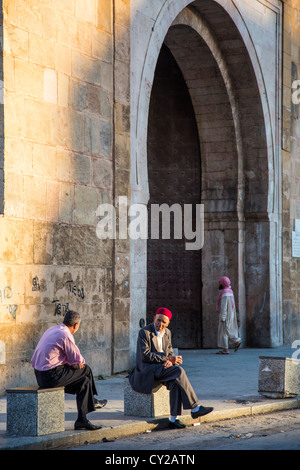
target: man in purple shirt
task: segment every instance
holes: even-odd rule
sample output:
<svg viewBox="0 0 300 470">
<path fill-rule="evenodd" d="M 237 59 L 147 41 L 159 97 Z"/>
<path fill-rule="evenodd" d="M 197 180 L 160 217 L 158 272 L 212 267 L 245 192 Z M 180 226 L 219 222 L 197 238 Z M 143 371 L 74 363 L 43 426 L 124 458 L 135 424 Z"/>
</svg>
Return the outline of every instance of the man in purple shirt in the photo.
<svg viewBox="0 0 300 470">
<path fill-rule="evenodd" d="M 74 428 L 80 429 L 96 430 L 102 428 L 91 423 L 86 416 L 89 412 L 95 411 L 96 408 L 102 408 L 107 402 L 107 400 L 97 400 L 94 396 L 97 392 L 92 372 L 89 366 L 86 364 L 84 359 L 75 343 L 74 335 L 80 326 L 80 317 L 78 313 L 73 311 L 68 311 L 65 316 L 62 324 L 51 327 L 43 334 L 33 354 L 31 361 L 35 374 L 38 385 L 42 388 L 50 388 L 64 386 L 66 393 L 75 394 L 77 403 L 78 415 Z"/>
</svg>

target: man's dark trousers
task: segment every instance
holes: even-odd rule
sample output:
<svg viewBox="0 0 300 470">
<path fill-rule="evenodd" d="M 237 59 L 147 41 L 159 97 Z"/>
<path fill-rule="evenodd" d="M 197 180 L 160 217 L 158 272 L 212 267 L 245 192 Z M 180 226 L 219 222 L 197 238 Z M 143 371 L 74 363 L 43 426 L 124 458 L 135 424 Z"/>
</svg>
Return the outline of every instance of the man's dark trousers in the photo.
<svg viewBox="0 0 300 470">
<path fill-rule="evenodd" d="M 78 420 L 81 422 L 86 419 L 86 414 L 95 410 L 94 401 L 94 396 L 97 392 L 92 372 L 89 366 L 85 364 L 82 369 L 77 369 L 67 365 L 63 365 L 46 371 L 42 371 L 34 370 L 37 382 L 40 388 L 44 388 L 65 387 L 65 393 L 68 393 L 76 395 L 76 399 L 78 412 Z"/>
</svg>

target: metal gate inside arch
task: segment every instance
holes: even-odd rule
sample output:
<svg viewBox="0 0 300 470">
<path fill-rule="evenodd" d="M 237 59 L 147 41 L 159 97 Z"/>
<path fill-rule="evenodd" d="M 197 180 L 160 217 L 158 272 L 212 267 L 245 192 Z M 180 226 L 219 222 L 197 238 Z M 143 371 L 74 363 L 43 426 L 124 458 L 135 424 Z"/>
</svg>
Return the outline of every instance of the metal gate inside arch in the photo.
<svg viewBox="0 0 300 470">
<path fill-rule="evenodd" d="M 199 140 L 197 126 L 188 90 L 181 72 L 168 48 L 163 44 L 157 64 L 151 96 L 148 126 L 148 170 L 150 197 L 149 204 L 149 222 L 150 218 L 151 204 L 179 204 L 183 208 L 185 204 L 199 204 L 201 191 L 201 173 Z M 150 225 L 147 252 L 147 322 L 152 321 L 156 310 L 160 305 L 171 309 L 173 316 L 170 327 L 173 337 L 173 346 L 181 348 L 200 348 L 202 343 L 201 294 L 201 251 L 185 250 L 185 239 L 174 239 L 172 227 L 170 240 L 159 239 L 151 240 Z"/>
</svg>

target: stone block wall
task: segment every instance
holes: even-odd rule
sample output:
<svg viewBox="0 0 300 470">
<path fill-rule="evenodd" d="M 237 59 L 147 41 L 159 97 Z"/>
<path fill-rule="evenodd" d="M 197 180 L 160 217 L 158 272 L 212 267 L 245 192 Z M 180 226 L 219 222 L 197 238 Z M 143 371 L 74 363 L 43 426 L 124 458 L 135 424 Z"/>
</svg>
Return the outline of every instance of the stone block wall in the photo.
<svg viewBox="0 0 300 470">
<path fill-rule="evenodd" d="M 96 236 L 97 210 L 100 203 L 114 203 L 115 197 L 122 195 L 129 197 L 129 53 L 129 0 L 25 0 L 3 0 L 4 140 L 4 208 L 0 220 L 0 391 L 6 386 L 23 385 L 33 380 L 30 359 L 37 341 L 46 328 L 62 321 L 66 308 L 77 310 L 82 315 L 82 323 L 75 339 L 88 363 L 92 366 L 95 375 L 116 372 L 128 368 L 129 335 L 129 240 L 101 240 Z"/>
<path fill-rule="evenodd" d="M 282 143 L 282 187 L 283 225 L 282 241 L 283 251 L 283 319 L 284 342 L 287 344 L 300 338 L 300 285 L 299 281 L 300 263 L 300 258 L 292 256 L 292 233 L 295 229 L 295 219 L 300 219 L 300 93 L 293 95 L 296 90 L 292 87 L 295 80 L 300 80 L 300 3 L 296 0 L 284 0 L 283 45 L 283 74 L 282 78 L 283 84 L 282 127 L 283 132 Z"/>
</svg>

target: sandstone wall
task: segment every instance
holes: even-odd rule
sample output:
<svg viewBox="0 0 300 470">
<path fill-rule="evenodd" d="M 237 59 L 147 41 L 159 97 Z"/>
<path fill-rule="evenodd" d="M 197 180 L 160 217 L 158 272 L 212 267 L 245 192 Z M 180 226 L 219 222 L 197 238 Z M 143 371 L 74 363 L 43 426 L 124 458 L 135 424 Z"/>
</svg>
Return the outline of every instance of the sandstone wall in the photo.
<svg viewBox="0 0 300 470">
<path fill-rule="evenodd" d="M 4 213 L 0 217 L 0 389 L 8 385 L 31 382 L 33 376 L 29 361 L 37 341 L 46 328 L 61 321 L 67 308 L 76 310 L 82 315 L 82 325 L 76 336 L 76 341 L 95 374 L 107 374 L 128 368 L 129 282 L 129 250 L 127 241 L 101 240 L 96 236 L 97 208 L 101 203 L 114 203 L 114 198 L 120 194 L 129 196 L 129 2 L 125 0 L 42 0 L 4 0 L 3 5 L 4 133 L 4 170 L 5 174 L 4 197 Z"/>
</svg>

